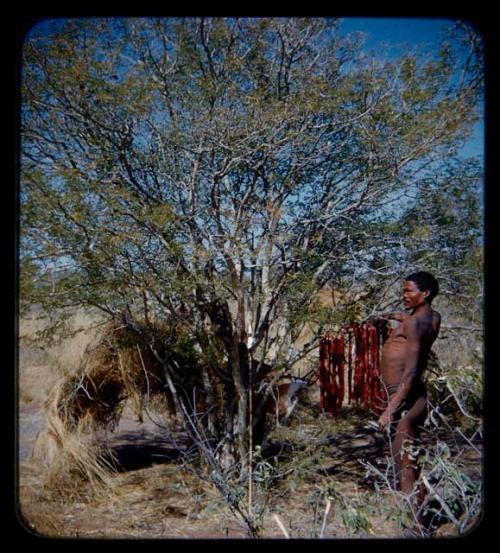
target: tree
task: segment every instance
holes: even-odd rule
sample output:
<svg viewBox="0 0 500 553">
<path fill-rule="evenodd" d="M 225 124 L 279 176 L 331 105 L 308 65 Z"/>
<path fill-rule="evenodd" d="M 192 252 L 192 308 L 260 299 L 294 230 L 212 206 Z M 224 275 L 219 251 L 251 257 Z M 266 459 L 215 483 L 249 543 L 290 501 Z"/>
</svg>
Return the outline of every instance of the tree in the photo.
<svg viewBox="0 0 500 553">
<path fill-rule="evenodd" d="M 155 321 L 168 320 L 184 325 L 195 350 L 214 360 L 214 350 L 222 357 L 208 366 L 200 394 L 207 398 L 219 398 L 223 405 L 220 416 L 211 411 L 204 419 L 227 470 L 240 462 L 244 478 L 248 462 L 250 394 L 265 365 L 286 371 L 317 346 L 317 336 L 327 327 L 351 317 L 364 318 L 386 304 L 388 283 L 395 282 L 410 268 L 429 263 L 447 275 L 456 268 L 458 251 L 472 256 L 478 245 L 478 208 L 474 193 L 482 168 L 462 162 L 457 154 L 477 118 L 481 92 L 481 38 L 466 26 L 459 35 L 471 44 L 468 57 L 460 57 L 450 42 L 429 59 L 408 52 L 391 62 L 364 56 L 359 37 L 342 37 L 336 19 L 267 19 L 150 19 L 89 19 L 49 21 L 33 29 L 23 46 L 21 202 L 21 299 L 57 307 L 92 306 L 143 334 L 154 345 Z M 333 311 L 320 310 L 314 298 L 325 283 L 342 290 L 344 298 Z M 160 357 L 180 411 L 193 423 L 187 399 L 175 382 L 175 363 Z M 457 234 L 457 217 L 449 213 L 450 189 L 467 212 Z M 315 336 L 298 350 L 293 343 L 306 323 L 315 323 Z M 262 416 L 265 394 L 251 402 L 255 425 Z"/>
</svg>

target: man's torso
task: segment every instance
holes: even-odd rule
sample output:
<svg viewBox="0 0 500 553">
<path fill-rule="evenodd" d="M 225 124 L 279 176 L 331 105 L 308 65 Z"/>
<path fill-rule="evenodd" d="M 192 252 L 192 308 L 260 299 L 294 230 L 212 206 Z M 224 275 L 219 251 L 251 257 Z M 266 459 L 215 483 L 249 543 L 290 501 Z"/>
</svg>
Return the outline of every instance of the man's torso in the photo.
<svg viewBox="0 0 500 553">
<path fill-rule="evenodd" d="M 392 331 L 389 337 L 385 343 L 382 351 L 381 374 L 384 383 L 390 391 L 395 389 L 401 381 L 405 369 L 405 365 L 407 341 L 407 326 L 408 320 L 412 317 L 417 317 L 423 329 L 422 338 L 420 359 L 419 360 L 419 380 L 426 367 L 428 355 L 433 342 L 437 336 L 439 330 L 440 314 L 430 309 L 430 313 L 425 316 L 411 315 L 402 323 Z"/>
</svg>

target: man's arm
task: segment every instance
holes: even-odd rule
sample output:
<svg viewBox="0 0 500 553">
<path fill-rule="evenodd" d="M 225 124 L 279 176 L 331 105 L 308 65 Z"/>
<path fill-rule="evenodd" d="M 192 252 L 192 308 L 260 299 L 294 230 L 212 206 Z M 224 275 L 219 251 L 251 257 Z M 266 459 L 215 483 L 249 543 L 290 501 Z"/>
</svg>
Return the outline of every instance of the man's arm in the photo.
<svg viewBox="0 0 500 553">
<path fill-rule="evenodd" d="M 418 377 L 419 369 L 419 359 L 422 345 L 423 331 L 420 327 L 418 320 L 410 317 L 405 323 L 406 324 L 405 331 L 406 335 L 405 368 L 401 381 L 387 408 L 382 414 L 379 419 L 379 426 L 383 428 L 392 422 L 394 414 L 397 410 L 405 401 L 413 387 Z"/>
<path fill-rule="evenodd" d="M 387 313 L 383 313 L 380 317 L 380 318 L 390 320 L 396 320 L 400 322 L 404 322 L 410 315 L 406 313 L 400 312 L 389 312 Z"/>
</svg>

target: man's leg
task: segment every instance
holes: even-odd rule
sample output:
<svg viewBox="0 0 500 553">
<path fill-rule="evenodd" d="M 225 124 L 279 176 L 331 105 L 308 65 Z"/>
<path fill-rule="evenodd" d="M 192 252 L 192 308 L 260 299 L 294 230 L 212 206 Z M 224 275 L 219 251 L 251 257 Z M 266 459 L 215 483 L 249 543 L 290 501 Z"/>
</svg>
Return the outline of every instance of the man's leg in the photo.
<svg viewBox="0 0 500 553">
<path fill-rule="evenodd" d="M 419 476 L 417 466 L 417 440 L 420 434 L 420 428 L 424 423 L 428 413 L 427 400 L 426 396 L 419 396 L 405 415 L 398 421 L 392 443 L 392 451 L 395 467 L 397 488 L 409 497 L 413 518 L 419 527 L 419 531 L 425 535 L 427 531 L 421 512 L 425 494 L 422 494 L 422 489 L 415 490 L 415 483 Z"/>
<path fill-rule="evenodd" d="M 418 477 L 416 462 L 414 449 L 419 433 L 419 427 L 424 423 L 428 412 L 426 396 L 419 396 L 406 414 L 398 421 L 392 443 L 392 449 L 398 483 L 398 488 L 405 494 L 413 494 L 415 483 Z M 419 491 L 415 506 L 418 510 L 423 499 Z"/>
</svg>

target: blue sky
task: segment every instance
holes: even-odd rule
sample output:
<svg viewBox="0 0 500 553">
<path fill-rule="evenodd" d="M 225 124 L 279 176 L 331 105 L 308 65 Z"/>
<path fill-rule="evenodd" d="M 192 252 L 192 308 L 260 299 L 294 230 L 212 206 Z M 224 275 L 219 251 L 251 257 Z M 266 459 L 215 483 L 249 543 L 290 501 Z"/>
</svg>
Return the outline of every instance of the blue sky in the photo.
<svg viewBox="0 0 500 553">
<path fill-rule="evenodd" d="M 395 17 L 386 18 L 372 17 L 365 18 L 357 17 L 347 17 L 341 19 L 341 31 L 347 34 L 358 31 L 364 33 L 365 37 L 364 49 L 369 53 L 374 53 L 378 55 L 397 56 L 405 46 L 410 50 L 417 46 L 423 51 L 430 50 L 443 39 L 443 32 L 446 28 L 454 25 L 456 20 L 452 18 L 425 18 L 417 17 L 413 18 Z M 475 125 L 472 136 L 464 146 L 461 152 L 465 157 L 484 155 L 484 108 L 482 117 Z"/>
<path fill-rule="evenodd" d="M 346 32 L 361 31 L 368 34 L 367 39 L 366 48 L 369 49 L 379 46 L 380 42 L 385 42 L 400 46 L 404 43 L 408 43 L 409 47 L 419 44 L 429 45 L 440 41 L 442 28 L 455 24 L 453 19 L 435 18 L 366 18 L 351 17 L 342 19 L 341 29 Z"/>
<path fill-rule="evenodd" d="M 443 31 L 448 27 L 453 26 L 456 21 L 454 18 L 412 17 L 346 17 L 341 19 L 340 31 L 345 34 L 360 31 L 365 35 L 364 49 L 367 53 L 385 57 L 397 57 L 405 46 L 410 50 L 416 47 L 422 52 L 435 50 L 435 46 L 444 38 Z M 462 156 L 484 156 L 484 114 L 480 121 L 475 125 L 472 136 L 462 150 Z M 40 21 L 36 26 L 38 32 L 49 24 L 53 24 L 55 20 Z"/>
</svg>

